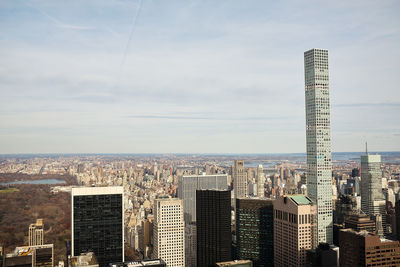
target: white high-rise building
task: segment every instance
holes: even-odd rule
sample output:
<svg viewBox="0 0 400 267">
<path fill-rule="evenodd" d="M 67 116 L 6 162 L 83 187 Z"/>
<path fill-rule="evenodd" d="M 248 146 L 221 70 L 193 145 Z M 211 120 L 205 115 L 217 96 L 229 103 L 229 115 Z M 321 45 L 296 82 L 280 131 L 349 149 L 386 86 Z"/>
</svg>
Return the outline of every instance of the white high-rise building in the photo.
<svg viewBox="0 0 400 267">
<path fill-rule="evenodd" d="M 372 217 L 373 217 L 376 222 L 376 215 L 381 215 L 383 228 L 386 232 L 386 224 L 385 207 L 386 203 L 384 195 L 382 191 L 382 180 L 381 159 L 381 155 L 370 155 L 367 153 L 361 156 L 361 208 L 363 212 Z"/>
<path fill-rule="evenodd" d="M 307 189 L 308 195 L 317 206 L 317 232 L 318 242 L 322 242 L 333 243 L 333 237 L 332 190 L 332 173 L 331 150 L 330 110 L 329 85 L 328 51 L 324 49 L 312 49 L 304 53 L 305 82 L 306 126 L 307 160 Z"/>
<path fill-rule="evenodd" d="M 234 186 L 234 190 L 235 198 L 240 198 L 249 196 L 248 195 L 248 189 L 247 176 L 245 172 L 244 164 L 244 160 L 234 160 L 234 164 L 232 168 L 232 175 Z"/>
<path fill-rule="evenodd" d="M 153 258 L 159 258 L 165 261 L 168 267 L 185 267 L 185 253 L 184 230 L 184 222 L 183 201 L 179 199 L 160 198 L 162 199 L 155 199 L 154 206 L 154 215 L 153 238 L 153 244 L 154 248 L 153 253 Z"/>
<path fill-rule="evenodd" d="M 44 230 L 43 232 L 44 227 L 43 223 L 43 219 L 37 219 L 35 224 L 30 224 L 29 229 L 29 246 L 33 246 L 44 245 Z"/>
</svg>

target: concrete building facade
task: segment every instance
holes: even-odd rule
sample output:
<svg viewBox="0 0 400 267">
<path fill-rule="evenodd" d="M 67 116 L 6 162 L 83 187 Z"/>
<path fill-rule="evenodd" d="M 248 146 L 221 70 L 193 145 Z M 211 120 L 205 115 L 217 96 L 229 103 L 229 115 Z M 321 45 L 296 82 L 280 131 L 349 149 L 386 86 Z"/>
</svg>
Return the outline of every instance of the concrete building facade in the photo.
<svg viewBox="0 0 400 267">
<path fill-rule="evenodd" d="M 44 227 L 43 220 L 41 219 L 37 219 L 35 224 L 30 224 L 29 229 L 29 243 L 28 241 L 29 246 L 34 246 L 43 245 L 44 243 Z"/>
<path fill-rule="evenodd" d="M 343 267 L 366 266 L 400 266 L 400 246 L 399 241 L 393 241 L 382 238 L 378 235 L 364 231 L 360 231 L 358 232 L 351 229 L 340 230 L 339 244 L 340 250 L 340 266 Z"/>
<path fill-rule="evenodd" d="M 185 267 L 185 251 L 184 228 L 184 220 L 183 201 L 180 199 L 160 198 L 154 200 L 154 217 L 153 240 L 153 258 L 159 258 L 166 262 L 168 267 Z"/>
<path fill-rule="evenodd" d="M 274 212 L 274 259 L 275 267 L 292 266 L 304 266 L 306 263 L 306 250 L 312 249 L 316 247 L 316 242 L 317 238 L 316 233 L 316 222 L 317 210 L 311 199 L 303 195 L 289 195 L 287 196 L 280 196 L 273 202 Z"/>
<path fill-rule="evenodd" d="M 235 198 L 242 197 L 247 197 L 248 195 L 248 190 L 247 175 L 245 171 L 244 162 L 244 160 L 234 160 L 234 164 L 232 168 L 232 177 L 234 185 L 234 190 Z"/>
</svg>

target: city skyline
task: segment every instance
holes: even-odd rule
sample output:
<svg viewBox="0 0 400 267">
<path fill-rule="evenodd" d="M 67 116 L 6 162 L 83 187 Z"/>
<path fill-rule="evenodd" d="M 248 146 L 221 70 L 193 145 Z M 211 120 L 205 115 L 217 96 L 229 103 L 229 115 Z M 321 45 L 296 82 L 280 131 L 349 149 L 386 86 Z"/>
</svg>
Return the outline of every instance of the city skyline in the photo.
<svg viewBox="0 0 400 267">
<path fill-rule="evenodd" d="M 400 3 L 393 1 L 377 2 L 369 1 L 354 1 L 350 3 L 313 2 L 309 3 L 292 1 L 272 4 L 256 1 L 249 5 L 241 1 L 222 2 L 176 1 L 161 2 L 143 1 L 85 2 L 85 3 L 38 1 L 24 2 L 0 2 L 1 23 L 0 55 L 4 66 L 0 68 L 1 93 L 0 108 L 2 154 L 15 153 L 276 153 L 305 152 L 303 52 L 318 46 L 330 50 L 332 151 L 361 151 L 365 140 L 369 141 L 371 151 L 400 151 L 400 131 L 397 114 L 400 110 L 400 96 L 397 89 L 400 53 L 397 48 L 400 44 L 399 17 Z"/>
</svg>

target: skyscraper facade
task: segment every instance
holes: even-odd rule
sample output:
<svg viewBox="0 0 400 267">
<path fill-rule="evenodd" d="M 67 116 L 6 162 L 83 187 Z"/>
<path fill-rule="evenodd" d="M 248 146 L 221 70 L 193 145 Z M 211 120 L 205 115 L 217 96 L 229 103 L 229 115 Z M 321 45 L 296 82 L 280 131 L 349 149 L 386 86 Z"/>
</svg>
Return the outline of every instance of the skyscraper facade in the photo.
<svg viewBox="0 0 400 267">
<path fill-rule="evenodd" d="M 385 207 L 386 203 L 385 198 L 382 191 L 382 180 L 381 159 L 381 155 L 371 155 L 367 154 L 361 156 L 361 208 L 363 212 L 372 217 L 376 222 L 376 216 L 381 214 L 382 220 L 382 225 L 384 230 L 386 230 L 386 222 Z"/>
<path fill-rule="evenodd" d="M 159 198 L 154 200 L 154 211 L 153 246 L 154 246 L 153 253 L 153 258 L 159 258 L 165 261 L 168 267 L 185 267 L 185 254 L 184 231 L 184 222 L 183 201 L 180 199 Z"/>
<path fill-rule="evenodd" d="M 44 230 L 43 220 L 41 219 L 37 219 L 35 224 L 30 224 L 29 229 L 29 243 L 28 241 L 29 246 L 34 246 L 43 245 L 44 243 L 44 233 L 43 228 Z"/>
<path fill-rule="evenodd" d="M 196 190 L 201 189 L 213 189 L 224 190 L 228 189 L 227 180 L 227 174 L 221 174 L 219 175 L 200 175 L 180 176 L 178 179 L 178 198 L 183 199 L 185 222 L 186 224 L 196 222 Z"/>
<path fill-rule="evenodd" d="M 218 262 L 230 261 L 231 259 L 232 248 L 231 221 L 231 192 L 227 190 L 197 190 L 196 195 L 196 199 L 197 205 L 196 209 L 197 223 L 197 267 L 205 267 L 214 266 Z"/>
<path fill-rule="evenodd" d="M 264 197 L 265 193 L 264 192 L 264 177 L 263 166 L 260 164 L 257 169 L 257 196 L 260 197 Z"/>
<path fill-rule="evenodd" d="M 244 197 L 248 196 L 248 190 L 247 177 L 244 166 L 244 161 L 242 160 L 234 160 L 234 164 L 232 168 L 232 175 L 234 186 L 234 190 L 235 198 Z"/>
<path fill-rule="evenodd" d="M 299 266 L 305 266 L 306 262 L 306 250 L 312 249 L 316 247 L 316 226 L 315 222 L 316 212 L 316 205 L 313 205 L 311 199 L 303 195 L 290 195 L 286 196 L 280 196 L 273 202 L 274 210 L 274 221 L 273 225 L 274 229 L 274 267 Z"/>
<path fill-rule="evenodd" d="M 71 224 L 72 238 L 72 256 L 78 256 L 82 253 L 89 252 L 94 252 L 100 267 L 109 265 L 109 263 L 124 261 L 124 216 L 123 193 L 123 187 L 72 187 L 72 220 Z"/>
<path fill-rule="evenodd" d="M 333 240 L 332 190 L 332 172 L 331 149 L 330 113 L 329 82 L 328 51 L 323 49 L 312 49 L 304 53 L 306 114 L 306 132 L 307 154 L 307 189 L 308 195 L 317 206 L 317 213 L 318 241 L 331 244 Z"/>
<path fill-rule="evenodd" d="M 378 235 L 365 231 L 361 231 L 357 232 L 352 229 L 342 229 L 339 234 L 340 250 L 340 267 L 367 266 L 400 266 L 400 246 L 399 241 L 395 241 L 382 238 Z"/>
<path fill-rule="evenodd" d="M 251 259 L 254 267 L 265 267 L 274 265 L 273 232 L 273 224 L 274 220 L 273 213 L 273 203 L 271 199 L 247 198 L 238 198 L 236 201 L 236 219 L 237 255 L 238 259 Z"/>
</svg>

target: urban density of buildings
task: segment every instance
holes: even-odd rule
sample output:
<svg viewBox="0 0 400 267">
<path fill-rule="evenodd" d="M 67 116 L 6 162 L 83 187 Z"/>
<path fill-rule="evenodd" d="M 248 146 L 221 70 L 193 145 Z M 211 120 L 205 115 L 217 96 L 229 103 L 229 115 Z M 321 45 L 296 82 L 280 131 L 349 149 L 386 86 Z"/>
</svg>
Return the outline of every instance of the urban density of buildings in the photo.
<svg viewBox="0 0 400 267">
<path fill-rule="evenodd" d="M 235 266 L 239 267 L 294 266 L 400 266 L 400 153 L 391 152 L 375 153 L 331 153 L 331 131 L 328 51 L 324 49 L 312 49 L 304 53 L 306 134 L 306 154 L 236 155 L 136 154 L 44 155 L 4 156 L 0 161 L 0 204 L 8 205 L 4 196 L 12 196 L 28 185 L 35 191 L 29 203 L 18 208 L 28 214 L 23 231 L 10 235 L 6 232 L 16 228 L 12 223 L 0 231 L 0 266 L 130 267 L 151 266 L 176 267 Z M 32 208 L 36 201 L 45 207 L 67 199 L 68 206 L 48 206 L 55 213 L 51 216 L 37 207 Z M 15 218 L 4 209 L 0 219 Z M 48 182 L 49 178 L 50 184 L 31 186 L 29 182 Z M 26 184 L 18 184 L 23 177 Z M 18 201 L 17 197 L 6 200 Z M 11 244 L 10 239 L 19 241 Z"/>
</svg>

